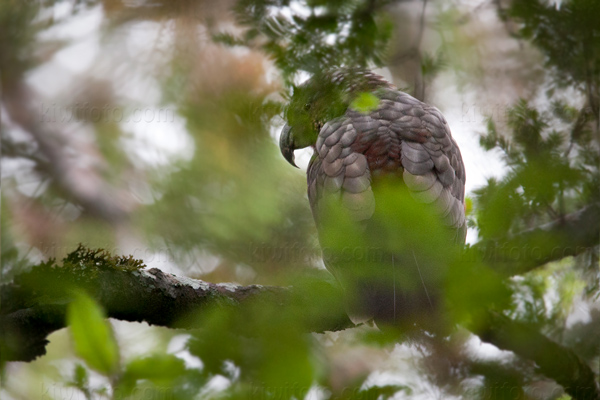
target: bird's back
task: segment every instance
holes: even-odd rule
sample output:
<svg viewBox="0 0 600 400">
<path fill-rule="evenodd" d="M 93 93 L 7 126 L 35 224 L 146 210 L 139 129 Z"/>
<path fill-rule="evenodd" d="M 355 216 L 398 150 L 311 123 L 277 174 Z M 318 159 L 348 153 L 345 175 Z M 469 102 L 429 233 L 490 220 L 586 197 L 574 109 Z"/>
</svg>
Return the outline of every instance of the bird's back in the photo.
<svg viewBox="0 0 600 400">
<path fill-rule="evenodd" d="M 307 175 L 309 200 L 318 229 L 326 265 L 346 289 L 350 298 L 352 313 L 387 320 L 412 320 L 434 306 L 438 284 L 443 275 L 443 260 L 439 260 L 449 242 L 463 244 L 466 233 L 464 202 L 465 171 L 459 148 L 452 137 L 446 120 L 437 109 L 391 87 L 379 87 L 373 93 L 378 99 L 378 105 L 367 113 L 349 108 L 343 116 L 326 123 L 320 131 Z"/>
</svg>

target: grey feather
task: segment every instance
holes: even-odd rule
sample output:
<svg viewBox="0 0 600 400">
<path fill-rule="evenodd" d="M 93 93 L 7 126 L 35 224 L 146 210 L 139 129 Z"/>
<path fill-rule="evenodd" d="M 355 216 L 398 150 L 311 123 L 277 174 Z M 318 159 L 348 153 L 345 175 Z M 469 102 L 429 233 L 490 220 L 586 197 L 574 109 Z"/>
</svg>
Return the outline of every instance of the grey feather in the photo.
<svg viewBox="0 0 600 400">
<path fill-rule="evenodd" d="M 346 165 L 346 177 L 355 177 L 363 175 L 367 169 L 367 161 L 364 155 L 359 154 L 355 161 L 351 163 Z"/>
<path fill-rule="evenodd" d="M 427 204 L 431 203 L 438 199 L 443 188 L 442 184 L 436 180 L 433 185 L 429 188 L 423 191 L 415 192 L 411 192 L 412 197 L 418 201 Z"/>
<path fill-rule="evenodd" d="M 339 175 L 342 171 L 344 167 L 342 159 L 336 159 L 333 163 L 323 162 L 323 170 L 328 176 L 333 177 Z"/>
<path fill-rule="evenodd" d="M 385 109 L 380 112 L 382 118 L 387 119 L 385 120 L 393 121 L 401 117 L 402 116 L 401 111 L 394 109 Z"/>
<path fill-rule="evenodd" d="M 348 177 L 349 178 L 344 179 L 342 187 L 349 192 L 354 193 L 358 193 L 362 192 L 366 190 L 370 187 L 370 180 L 367 174 L 352 178 Z"/>
<path fill-rule="evenodd" d="M 343 148 L 341 143 L 338 143 L 331 148 L 330 148 L 325 157 L 325 161 L 331 163 L 337 159 L 340 155 L 342 151 L 342 147 Z M 320 157 L 324 157 L 320 154 L 319 155 Z"/>
<path fill-rule="evenodd" d="M 339 157 L 341 158 L 345 158 L 349 156 L 353 151 L 350 147 L 343 147 L 342 152 L 341 152 Z"/>
<path fill-rule="evenodd" d="M 372 190 L 369 187 L 368 190 L 360 193 L 354 193 L 344 192 L 342 195 L 342 205 L 349 210 L 352 218 L 356 221 L 366 220 L 372 216 L 375 209 L 375 202 Z"/>
<path fill-rule="evenodd" d="M 446 155 L 442 154 L 441 154 L 437 157 L 433 157 L 432 159 L 434 163 L 436 169 L 441 172 L 445 171 L 451 168 L 450 163 L 450 161 Z"/>
<path fill-rule="evenodd" d="M 414 162 L 420 163 L 431 159 L 431 156 L 421 147 L 420 149 L 412 146 L 402 146 L 402 155 L 407 158 Z M 434 162 L 435 164 L 435 159 Z"/>
<path fill-rule="evenodd" d="M 447 187 L 452 185 L 455 182 L 456 178 L 455 171 L 450 166 L 448 169 L 440 173 L 438 173 L 438 177 L 442 184 Z"/>
<path fill-rule="evenodd" d="M 339 127 L 339 123 L 337 122 L 327 122 L 322 128 L 318 136 L 324 139 L 328 137 Z"/>
<path fill-rule="evenodd" d="M 444 124 L 437 118 L 437 116 L 430 114 L 426 114 L 422 116 L 421 119 L 435 126 L 439 126 Z"/>
<path fill-rule="evenodd" d="M 366 132 L 377 129 L 379 125 L 378 121 L 374 120 L 368 116 L 364 116 L 366 117 L 360 119 L 357 121 L 353 121 L 352 123 L 356 131 L 362 132 Z"/>
<path fill-rule="evenodd" d="M 357 153 L 351 153 L 351 154 L 344 158 L 344 165 L 349 165 L 356 162 L 358 160 L 359 156 L 359 154 Z"/>
<path fill-rule="evenodd" d="M 357 134 L 356 130 L 354 128 L 351 124 L 349 124 L 347 129 L 342 136 L 340 140 L 340 142 L 344 147 L 348 147 L 349 145 L 355 141 Z"/>
<path fill-rule="evenodd" d="M 327 176 L 324 181 L 324 187 L 326 191 L 331 192 L 336 192 L 340 190 L 344 181 L 344 174 L 340 174 L 334 177 L 328 176 Z"/>
<path fill-rule="evenodd" d="M 429 159 L 423 162 L 415 162 L 403 156 L 401 161 L 404 168 L 414 175 L 422 175 L 428 172 L 433 169 L 434 165 L 433 160 Z"/>
<path fill-rule="evenodd" d="M 440 214 L 441 217 L 446 217 L 451 210 L 454 203 L 455 199 L 451 194 L 449 188 L 444 188 L 436 200 L 434 204 L 436 212 Z"/>
<path fill-rule="evenodd" d="M 403 178 L 409 190 L 417 192 L 429 189 L 436 182 L 437 178 L 433 172 L 429 172 L 425 174 L 421 175 L 413 175 L 405 169 L 403 173 Z"/>
<path fill-rule="evenodd" d="M 345 130 L 345 126 L 340 126 L 328 137 L 325 139 L 324 143 L 328 146 L 332 146 L 336 144 L 340 139 Z"/>
</svg>

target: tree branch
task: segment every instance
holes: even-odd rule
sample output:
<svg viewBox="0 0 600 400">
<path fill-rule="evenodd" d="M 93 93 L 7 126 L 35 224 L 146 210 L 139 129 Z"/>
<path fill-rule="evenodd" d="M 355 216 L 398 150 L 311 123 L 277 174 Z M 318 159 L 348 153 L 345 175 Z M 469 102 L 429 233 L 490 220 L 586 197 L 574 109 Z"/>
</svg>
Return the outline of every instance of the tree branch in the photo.
<svg viewBox="0 0 600 400">
<path fill-rule="evenodd" d="M 31 135 L 40 148 L 34 159 L 41 167 L 50 174 L 70 199 L 84 207 L 87 211 L 108 221 L 118 223 L 127 218 L 134 207 L 135 203 L 128 193 L 110 184 L 94 168 L 77 166 L 65 152 L 66 144 L 71 142 L 63 134 L 51 126 L 61 121 L 55 121 L 55 111 L 54 106 L 44 111 L 43 103 L 39 103 L 36 110 L 35 96 L 27 85 L 20 83 L 9 87 L 2 104 L 5 106 L 12 123 L 17 124 Z M 51 115 L 43 115 L 49 110 Z"/>
<path fill-rule="evenodd" d="M 525 231 L 503 240 L 490 240 L 479 242 L 467 251 L 467 257 L 481 260 L 506 277 L 522 274 L 532 270 L 549 262 L 580 254 L 589 249 L 600 244 L 600 203 L 595 203 L 587 206 L 575 212 L 568 214 L 557 220 L 529 230 Z"/>
<path fill-rule="evenodd" d="M 534 361 L 540 373 L 554 380 L 563 387 L 565 391 L 574 399 L 600 400 L 600 391 L 596 382 L 594 374 L 590 367 L 571 350 L 554 342 L 536 330 L 526 324 L 515 321 L 499 313 L 492 311 L 487 313 L 487 320 L 483 327 L 475 332 L 483 341 L 493 344 L 501 349 L 511 351 L 523 358 Z"/>
<path fill-rule="evenodd" d="M 154 268 L 149 270 L 109 270 L 89 273 L 95 276 L 85 284 L 86 288 L 95 288 L 91 294 L 105 310 L 108 317 L 131 322 L 146 322 L 152 325 L 188 329 L 199 328 L 195 314 L 214 308 L 234 310 L 238 307 L 251 302 L 260 301 L 271 307 L 279 307 L 284 314 L 290 307 L 307 306 L 303 310 L 309 331 L 341 330 L 353 325 L 346 315 L 338 291 L 328 282 L 313 283 L 321 287 L 314 289 L 322 293 L 331 293 L 334 299 L 320 299 L 327 302 L 328 308 L 323 307 L 301 291 L 292 292 L 289 288 L 257 285 L 243 286 L 228 283 L 216 284 L 165 273 L 158 269 Z M 57 289 L 50 280 L 48 289 L 42 286 L 34 288 L 30 278 L 27 282 L 6 284 L 1 287 L 0 331 L 1 361 L 31 361 L 45 353 L 46 337 L 51 333 L 66 326 L 65 314 L 70 298 L 52 292 Z M 34 282 L 47 281 L 44 276 Z M 64 286 L 58 290 L 64 293 Z M 77 280 L 82 280 L 78 272 Z M 33 298 L 36 304 L 30 305 Z"/>
</svg>

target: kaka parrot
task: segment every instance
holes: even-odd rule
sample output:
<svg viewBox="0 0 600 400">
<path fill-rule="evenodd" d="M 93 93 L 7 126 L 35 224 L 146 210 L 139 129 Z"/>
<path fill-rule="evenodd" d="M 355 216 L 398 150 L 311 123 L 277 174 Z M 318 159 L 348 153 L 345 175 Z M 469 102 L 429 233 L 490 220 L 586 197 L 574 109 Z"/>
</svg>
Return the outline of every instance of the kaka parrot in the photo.
<svg viewBox="0 0 600 400">
<path fill-rule="evenodd" d="M 438 318 L 441 288 L 450 248 L 461 247 L 465 242 L 466 228 L 464 197 L 465 170 L 460 151 L 450 132 L 448 124 L 439 110 L 397 89 L 382 77 L 367 70 L 340 69 L 320 73 L 294 89 L 285 113 L 286 124 L 280 136 L 280 149 L 285 159 L 294 166 L 294 150 L 311 146 L 314 151 L 307 170 L 308 197 L 318 233 L 325 266 L 337 278 L 346 295 L 348 314 L 354 322 L 363 322 L 374 317 L 376 323 L 404 323 L 416 327 L 426 315 Z"/>
</svg>

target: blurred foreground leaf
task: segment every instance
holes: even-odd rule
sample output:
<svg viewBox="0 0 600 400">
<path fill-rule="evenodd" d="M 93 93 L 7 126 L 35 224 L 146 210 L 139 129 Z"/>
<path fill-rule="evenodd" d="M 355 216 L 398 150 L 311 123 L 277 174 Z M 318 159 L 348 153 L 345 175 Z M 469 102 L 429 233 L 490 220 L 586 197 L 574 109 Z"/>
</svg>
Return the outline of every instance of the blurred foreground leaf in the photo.
<svg viewBox="0 0 600 400">
<path fill-rule="evenodd" d="M 81 292 L 74 292 L 74 300 L 69 305 L 67 311 L 67 320 L 70 327 L 75 350 L 78 355 L 85 360 L 90 367 L 107 376 L 116 373 L 119 368 L 119 350 L 110 325 L 104 318 L 103 312 L 95 302 L 88 296 Z"/>
<path fill-rule="evenodd" d="M 371 93 L 363 92 L 358 95 L 356 99 L 352 102 L 351 107 L 364 114 L 367 114 L 378 107 L 380 101 L 378 97 Z"/>
</svg>

